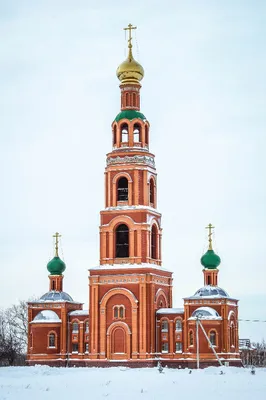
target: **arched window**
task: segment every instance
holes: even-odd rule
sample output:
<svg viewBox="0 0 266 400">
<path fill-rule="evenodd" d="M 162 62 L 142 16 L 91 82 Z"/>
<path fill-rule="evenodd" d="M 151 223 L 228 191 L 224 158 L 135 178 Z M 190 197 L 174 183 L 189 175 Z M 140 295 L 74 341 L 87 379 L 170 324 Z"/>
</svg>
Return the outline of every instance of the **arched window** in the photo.
<svg viewBox="0 0 266 400">
<path fill-rule="evenodd" d="M 120 318 L 124 318 L 124 307 L 122 306 L 120 306 L 119 312 L 119 316 Z"/>
<path fill-rule="evenodd" d="M 55 347 L 55 335 L 54 333 L 50 333 L 49 336 L 49 347 Z"/>
<path fill-rule="evenodd" d="M 180 319 L 177 319 L 175 325 L 175 330 L 177 331 L 181 331 L 182 329 L 182 323 Z"/>
<path fill-rule="evenodd" d="M 163 319 L 161 326 L 161 331 L 164 332 L 168 332 L 168 321 L 164 320 Z"/>
<path fill-rule="evenodd" d="M 34 334 L 30 333 L 30 348 L 34 347 L 33 346 L 33 335 Z"/>
<path fill-rule="evenodd" d="M 88 333 L 89 331 L 89 321 L 86 321 L 85 324 L 85 333 Z"/>
<path fill-rule="evenodd" d="M 155 200 L 155 187 L 154 180 L 152 179 L 150 179 L 150 205 L 153 206 L 154 206 Z"/>
<path fill-rule="evenodd" d="M 121 138 L 122 143 L 128 142 L 128 126 L 127 124 L 123 124 L 121 127 L 121 134 L 122 132 Z"/>
<path fill-rule="evenodd" d="M 151 257 L 152 259 L 156 259 L 157 258 L 156 254 L 157 246 L 157 230 L 155 225 L 152 226 L 151 237 Z"/>
<path fill-rule="evenodd" d="M 128 199 L 128 182 L 127 178 L 123 177 L 122 177 L 118 180 L 117 187 L 117 200 L 120 201 L 127 201 Z"/>
<path fill-rule="evenodd" d="M 125 258 L 129 257 L 129 231 L 128 227 L 124 224 L 120 224 L 116 229 L 116 258 Z"/>
<path fill-rule="evenodd" d="M 193 331 L 190 331 L 189 334 L 189 346 L 193 346 L 194 344 Z"/>
<path fill-rule="evenodd" d="M 235 323 L 231 322 L 230 329 L 230 345 L 233 347 L 235 347 L 235 329 L 234 324 Z"/>
<path fill-rule="evenodd" d="M 72 331 L 73 333 L 77 333 L 79 330 L 79 326 L 77 322 L 74 322 L 72 326 Z"/>
<path fill-rule="evenodd" d="M 127 91 L 125 97 L 126 106 L 129 106 L 129 94 Z"/>
<path fill-rule="evenodd" d="M 133 107 L 136 107 L 136 93 L 133 93 L 132 96 L 133 103 Z"/>
<path fill-rule="evenodd" d="M 55 290 L 55 281 L 53 279 L 52 284 L 52 290 Z"/>
<path fill-rule="evenodd" d="M 210 285 L 211 283 L 211 278 L 208 274 L 207 281 L 207 285 Z"/>
<path fill-rule="evenodd" d="M 133 132 L 134 136 L 134 143 L 137 143 L 141 141 L 141 128 L 139 124 L 134 124 Z"/>
<path fill-rule="evenodd" d="M 115 146 L 117 142 L 117 128 L 118 127 L 114 126 L 113 135 L 113 145 Z"/>
<path fill-rule="evenodd" d="M 216 346 L 216 333 L 215 331 L 211 331 L 210 334 L 210 338 L 209 336 L 211 344 L 214 346 Z"/>
<path fill-rule="evenodd" d="M 148 145 L 149 141 L 149 134 L 148 127 L 146 124 L 145 129 L 145 144 Z"/>
<path fill-rule="evenodd" d="M 118 306 L 114 307 L 114 318 L 118 318 L 118 307 L 116 307 Z"/>
</svg>

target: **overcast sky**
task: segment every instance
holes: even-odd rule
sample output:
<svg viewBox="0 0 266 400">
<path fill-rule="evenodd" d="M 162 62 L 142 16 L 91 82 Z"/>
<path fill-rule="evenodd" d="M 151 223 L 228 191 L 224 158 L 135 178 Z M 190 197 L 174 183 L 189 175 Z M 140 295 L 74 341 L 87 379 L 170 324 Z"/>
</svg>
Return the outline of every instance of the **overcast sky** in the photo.
<svg viewBox="0 0 266 400">
<path fill-rule="evenodd" d="M 138 26 L 133 42 L 134 55 L 146 70 L 141 93 L 142 104 L 141 109 L 151 124 L 150 151 L 155 153 L 158 176 L 158 206 L 163 215 L 163 265 L 174 272 L 174 307 L 182 306 L 182 297 L 191 295 L 204 284 L 200 257 L 207 247 L 206 225 L 210 222 L 216 226 L 214 246 L 222 260 L 218 283 L 233 297 L 239 298 L 239 318 L 266 320 L 266 212 L 266 138 L 266 82 L 265 75 L 266 1 L 216 0 L 113 1 L 27 0 L 22 1 L 0 0 L 0 131 L 1 143 L 0 251 L 1 259 L 0 306 L 6 307 L 22 299 L 41 295 L 48 290 L 47 263 L 53 255 L 53 233 L 58 230 L 62 235 L 63 257 L 67 265 L 63 287 L 75 300 L 84 302 L 88 308 L 88 269 L 99 263 L 99 212 L 104 206 L 103 184 L 106 153 L 111 150 L 111 123 L 120 109 L 120 90 L 115 71 L 125 57 L 126 44 L 123 29 L 130 22 Z M 266 337 L 266 323 L 241 323 L 239 336 L 259 340 Z"/>
</svg>

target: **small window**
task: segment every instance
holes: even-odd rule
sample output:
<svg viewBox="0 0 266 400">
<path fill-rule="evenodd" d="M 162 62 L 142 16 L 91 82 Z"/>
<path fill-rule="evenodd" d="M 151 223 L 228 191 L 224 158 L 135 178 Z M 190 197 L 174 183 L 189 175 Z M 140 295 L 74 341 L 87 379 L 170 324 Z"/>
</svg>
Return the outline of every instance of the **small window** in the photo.
<svg viewBox="0 0 266 400">
<path fill-rule="evenodd" d="M 114 307 L 114 318 L 118 318 L 118 307 Z"/>
<path fill-rule="evenodd" d="M 89 351 L 89 345 L 87 342 L 85 345 L 85 352 L 88 353 Z"/>
<path fill-rule="evenodd" d="M 55 347 L 55 335 L 54 333 L 50 333 L 49 336 L 49 347 Z"/>
<path fill-rule="evenodd" d="M 210 285 L 211 283 L 211 278 L 208 274 L 207 280 L 207 284 Z"/>
<path fill-rule="evenodd" d="M 189 334 L 189 346 L 193 346 L 194 344 L 193 331 L 190 331 Z"/>
<path fill-rule="evenodd" d="M 78 343 L 72 343 L 72 351 L 73 353 L 77 353 L 78 351 Z"/>
<path fill-rule="evenodd" d="M 180 342 L 176 342 L 176 352 L 182 352 L 182 343 Z"/>
<path fill-rule="evenodd" d="M 211 331 L 210 334 L 210 341 L 213 346 L 216 346 L 216 333 L 215 331 Z"/>
<path fill-rule="evenodd" d="M 168 342 L 163 342 L 162 345 L 162 353 L 168 353 Z"/>
<path fill-rule="evenodd" d="M 176 331 L 181 331 L 182 329 L 182 323 L 180 319 L 178 319 L 177 321 L 176 319 L 175 328 Z"/>
<path fill-rule="evenodd" d="M 79 326 L 77 322 L 74 322 L 72 326 L 72 333 L 78 333 L 79 329 Z"/>
<path fill-rule="evenodd" d="M 55 281 L 53 279 L 52 284 L 52 289 L 54 292 L 55 288 Z"/>
<path fill-rule="evenodd" d="M 119 316 L 120 318 L 124 318 L 124 307 L 121 306 L 119 309 Z"/>
<path fill-rule="evenodd" d="M 89 323 L 87 320 L 85 323 L 85 333 L 88 333 L 89 331 Z"/>
<path fill-rule="evenodd" d="M 149 142 L 149 138 L 148 135 L 149 137 L 148 127 L 149 126 L 145 126 L 145 143 L 147 146 Z"/>
<path fill-rule="evenodd" d="M 133 103 L 133 107 L 136 107 L 137 103 L 136 105 L 136 93 L 133 92 L 132 97 Z"/>
<path fill-rule="evenodd" d="M 113 135 L 113 145 L 115 146 L 117 142 L 117 128 L 118 127 L 114 126 Z"/>
<path fill-rule="evenodd" d="M 164 332 L 168 332 L 168 322 L 164 320 L 163 322 L 162 320 L 161 331 Z"/>
</svg>

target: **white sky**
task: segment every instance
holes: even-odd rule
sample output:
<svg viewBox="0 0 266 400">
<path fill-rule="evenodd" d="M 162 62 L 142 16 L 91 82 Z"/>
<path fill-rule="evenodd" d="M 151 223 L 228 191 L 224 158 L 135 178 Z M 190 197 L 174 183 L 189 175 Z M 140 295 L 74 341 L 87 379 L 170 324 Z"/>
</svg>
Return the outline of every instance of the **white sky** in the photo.
<svg viewBox="0 0 266 400">
<path fill-rule="evenodd" d="M 163 213 L 163 265 L 174 272 L 174 307 L 182 306 L 182 297 L 191 295 L 204 283 L 200 258 L 207 245 L 207 233 L 204 228 L 210 221 L 216 226 L 215 249 L 221 257 L 219 283 L 232 296 L 240 299 L 240 318 L 266 320 L 265 268 L 266 258 L 266 224 L 265 207 L 266 203 L 265 166 L 266 86 L 265 71 L 266 1 L 225 0 L 145 1 L 124 2 L 120 1 L 29 1 L 0 0 L 0 128 L 1 142 L 0 253 L 1 257 L 0 306 L 7 307 L 18 300 L 41 295 L 48 290 L 46 263 L 53 256 L 52 235 L 56 230 L 63 234 L 62 243 L 67 268 L 63 287 L 76 300 L 88 304 L 87 269 L 98 264 L 99 252 L 98 231 L 100 210 L 104 204 L 103 182 L 106 153 L 111 150 L 111 123 L 120 109 L 120 89 L 115 73 L 118 64 L 124 60 L 126 44 L 123 29 L 129 22 L 137 25 L 137 47 L 134 39 L 134 53 L 145 69 L 142 93 L 142 111 L 151 123 L 151 151 L 156 154 L 159 210 Z M 266 336 L 266 323 L 240 323 L 240 336 L 258 340 Z"/>
</svg>

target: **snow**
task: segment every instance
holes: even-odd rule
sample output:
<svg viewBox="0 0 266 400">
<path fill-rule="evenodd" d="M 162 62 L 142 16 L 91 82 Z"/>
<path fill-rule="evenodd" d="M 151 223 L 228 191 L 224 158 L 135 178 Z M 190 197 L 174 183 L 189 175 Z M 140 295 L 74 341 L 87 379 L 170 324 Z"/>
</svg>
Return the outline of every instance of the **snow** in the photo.
<svg viewBox="0 0 266 400">
<path fill-rule="evenodd" d="M 60 318 L 58 316 L 54 311 L 50 310 L 43 310 L 36 315 L 34 319 L 31 323 L 42 323 L 61 322 Z"/>
<path fill-rule="evenodd" d="M 84 316 L 89 315 L 89 311 L 87 310 L 74 310 L 76 311 L 72 311 L 68 314 L 71 316 Z"/>
<path fill-rule="evenodd" d="M 157 314 L 178 314 L 182 313 L 183 315 L 184 311 L 184 308 L 162 308 L 157 311 Z"/>
<path fill-rule="evenodd" d="M 217 319 L 221 320 L 222 319 L 220 315 L 219 315 L 217 311 L 210 307 L 200 307 L 194 311 L 192 315 L 189 319 L 196 319 L 197 317 L 197 316 L 201 319 Z"/>
<path fill-rule="evenodd" d="M 172 272 L 159 265 L 150 263 L 133 264 L 125 263 L 120 263 L 118 264 L 106 264 L 93 267 L 89 268 L 89 272 L 91 270 L 98 270 L 119 269 L 138 269 L 149 268 L 161 270 L 167 272 Z"/>
<path fill-rule="evenodd" d="M 166 398 L 178 399 L 176 398 L 204 400 L 208 399 L 223 400 L 248 400 L 252 398 L 258 400 L 264 400 L 266 389 L 266 369 L 256 369 L 255 375 L 251 374 L 250 369 L 227 367 L 210 367 L 203 370 L 192 370 L 191 375 L 188 369 L 181 370 L 164 368 L 162 374 L 155 368 L 130 369 L 125 367 L 109 368 L 53 368 L 45 366 L 37 366 L 33 367 L 4 367 L 0 369 L 0 400 L 49 400 L 60 398 L 66 400 L 72 400 L 78 397 L 89 398 L 96 400 L 106 398 L 113 400 L 136 400 L 140 399 L 159 400 Z M 225 373 L 220 374 L 221 370 Z"/>
</svg>

